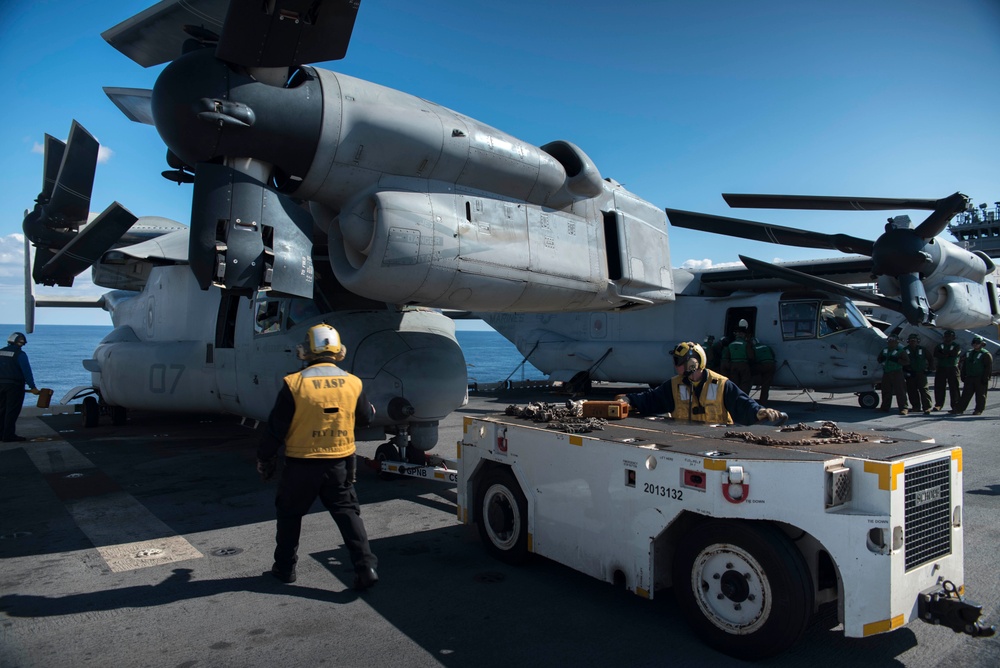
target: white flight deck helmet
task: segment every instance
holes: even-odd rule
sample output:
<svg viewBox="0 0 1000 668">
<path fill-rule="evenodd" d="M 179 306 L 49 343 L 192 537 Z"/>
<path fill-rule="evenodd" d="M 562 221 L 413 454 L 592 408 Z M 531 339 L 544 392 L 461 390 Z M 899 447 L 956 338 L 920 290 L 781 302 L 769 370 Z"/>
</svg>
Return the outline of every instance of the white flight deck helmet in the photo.
<svg viewBox="0 0 1000 668">
<path fill-rule="evenodd" d="M 342 344 L 339 333 L 332 327 L 323 322 L 308 329 L 304 342 L 297 345 L 297 352 L 299 359 L 308 361 L 320 356 L 327 356 L 332 357 L 334 361 L 342 361 L 346 356 L 346 346 Z"/>
<path fill-rule="evenodd" d="M 13 332 L 7 339 L 8 344 L 16 344 L 22 346 L 26 344 L 26 335 L 20 332 Z"/>
</svg>

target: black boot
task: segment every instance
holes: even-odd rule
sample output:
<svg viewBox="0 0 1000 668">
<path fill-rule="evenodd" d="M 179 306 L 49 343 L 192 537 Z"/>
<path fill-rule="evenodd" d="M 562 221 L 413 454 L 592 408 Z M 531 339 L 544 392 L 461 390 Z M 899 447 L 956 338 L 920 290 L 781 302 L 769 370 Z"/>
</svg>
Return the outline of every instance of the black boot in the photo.
<svg viewBox="0 0 1000 668">
<path fill-rule="evenodd" d="M 362 591 L 374 587 L 378 582 L 379 578 L 377 573 L 373 567 L 365 567 L 356 571 L 356 576 L 353 584 L 353 588 L 358 591 Z"/>
</svg>

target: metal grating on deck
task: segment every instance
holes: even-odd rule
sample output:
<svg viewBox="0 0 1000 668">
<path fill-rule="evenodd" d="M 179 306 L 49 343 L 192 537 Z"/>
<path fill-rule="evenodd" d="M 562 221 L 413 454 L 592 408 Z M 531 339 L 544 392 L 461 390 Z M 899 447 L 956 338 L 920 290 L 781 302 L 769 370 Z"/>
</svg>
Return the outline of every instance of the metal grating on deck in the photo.
<svg viewBox="0 0 1000 668">
<path fill-rule="evenodd" d="M 905 569 L 909 570 L 951 552 L 951 475 L 951 458 L 945 458 L 906 468 L 904 475 L 905 513 Z"/>
</svg>

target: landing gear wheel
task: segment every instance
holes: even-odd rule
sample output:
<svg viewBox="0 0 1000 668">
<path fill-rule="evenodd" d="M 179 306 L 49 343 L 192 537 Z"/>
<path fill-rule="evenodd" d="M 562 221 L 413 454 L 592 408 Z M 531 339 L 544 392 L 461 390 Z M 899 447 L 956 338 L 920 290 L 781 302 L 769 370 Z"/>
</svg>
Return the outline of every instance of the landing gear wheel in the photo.
<svg viewBox="0 0 1000 668">
<path fill-rule="evenodd" d="M 859 405 L 863 408 L 868 409 L 873 409 L 877 408 L 880 402 L 880 399 L 877 393 L 873 392 L 861 392 L 858 396 Z"/>
<path fill-rule="evenodd" d="M 98 401 L 94 396 L 88 396 L 83 399 L 82 404 L 83 426 L 86 428 L 98 427 L 100 411 Z"/>
<path fill-rule="evenodd" d="M 406 462 L 410 464 L 421 466 L 428 466 L 428 453 L 412 447 L 407 448 Z"/>
<path fill-rule="evenodd" d="M 127 408 L 120 406 L 113 406 L 110 408 L 112 424 L 116 426 L 120 426 L 126 424 L 127 418 Z"/>
<path fill-rule="evenodd" d="M 382 471 L 382 462 L 387 461 L 400 461 L 400 456 L 397 447 L 391 443 L 383 443 L 376 450 L 375 457 L 375 461 L 378 478 L 384 480 L 391 480 L 398 477 L 394 474 Z"/>
<path fill-rule="evenodd" d="M 744 660 L 754 660 L 776 655 L 793 645 L 805 631 L 813 611 L 813 591 L 811 575 L 802 557 L 785 534 L 769 524 L 715 520 L 696 525 L 682 540 L 674 558 L 672 573 L 675 596 L 683 614 L 703 641 L 719 651 Z"/>
<path fill-rule="evenodd" d="M 523 564 L 530 555 L 528 549 L 528 525 L 527 500 L 511 470 L 505 467 L 487 472 L 477 486 L 475 510 L 479 535 L 486 548 L 492 555 L 500 560 L 513 565 Z"/>
</svg>

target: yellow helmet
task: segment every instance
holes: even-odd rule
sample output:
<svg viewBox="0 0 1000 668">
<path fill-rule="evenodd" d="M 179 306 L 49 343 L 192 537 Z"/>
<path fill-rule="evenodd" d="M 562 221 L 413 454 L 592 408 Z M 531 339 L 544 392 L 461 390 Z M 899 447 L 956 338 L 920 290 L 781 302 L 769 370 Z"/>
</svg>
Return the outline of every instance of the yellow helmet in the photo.
<svg viewBox="0 0 1000 668">
<path fill-rule="evenodd" d="M 684 365 L 688 371 L 705 370 L 707 363 L 707 358 L 702 346 L 696 343 L 688 341 L 680 343 L 673 349 L 672 353 L 674 360 L 674 365 L 679 366 Z M 694 368 L 690 368 L 694 365 L 689 364 L 689 360 L 695 361 L 697 366 Z"/>
<path fill-rule="evenodd" d="M 332 327 L 324 323 L 310 327 L 306 334 L 305 341 L 297 346 L 298 358 L 308 360 L 323 355 L 333 357 L 335 361 L 342 361 L 346 355 L 346 347 L 342 344 L 339 333 Z"/>
</svg>

